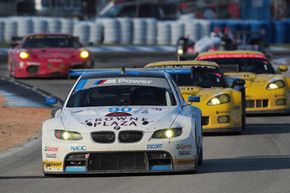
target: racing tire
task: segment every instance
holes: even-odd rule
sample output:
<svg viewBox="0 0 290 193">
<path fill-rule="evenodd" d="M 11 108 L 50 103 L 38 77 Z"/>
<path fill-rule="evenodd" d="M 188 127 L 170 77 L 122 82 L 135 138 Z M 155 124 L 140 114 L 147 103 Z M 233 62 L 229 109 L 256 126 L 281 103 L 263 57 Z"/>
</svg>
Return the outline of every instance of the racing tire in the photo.
<svg viewBox="0 0 290 193">
<path fill-rule="evenodd" d="M 246 100 L 245 91 L 243 91 L 242 96 L 242 102 L 243 100 L 242 105 L 242 127 L 241 134 L 244 130 L 245 132 L 246 126 Z"/>
<path fill-rule="evenodd" d="M 198 159 L 198 164 L 196 165 L 201 166 L 203 163 L 203 148 L 201 148 L 203 147 L 199 148 Z"/>
</svg>

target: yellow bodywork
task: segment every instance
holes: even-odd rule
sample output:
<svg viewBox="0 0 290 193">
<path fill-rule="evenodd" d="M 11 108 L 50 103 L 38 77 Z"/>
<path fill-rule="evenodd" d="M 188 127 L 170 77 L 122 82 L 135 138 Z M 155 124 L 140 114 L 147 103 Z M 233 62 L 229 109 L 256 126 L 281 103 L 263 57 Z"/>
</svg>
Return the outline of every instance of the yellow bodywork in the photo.
<svg viewBox="0 0 290 193">
<path fill-rule="evenodd" d="M 290 77 L 280 74 L 258 74 L 247 72 L 229 72 L 224 75 L 238 77 L 244 79 L 246 83 L 246 112 L 254 114 L 267 113 L 286 113 L 290 112 Z M 263 53 L 254 51 L 221 51 L 215 52 L 201 53 L 196 59 L 209 57 L 210 58 L 221 58 L 226 55 L 230 56 L 237 55 L 234 57 L 240 57 L 238 56 L 251 58 L 251 54 L 260 57 L 263 59 L 267 60 Z M 285 85 L 283 88 L 271 89 L 273 90 L 267 89 L 267 88 L 271 82 L 276 80 L 280 80 L 284 81 Z"/>
<path fill-rule="evenodd" d="M 195 102 L 191 104 L 200 108 L 202 112 L 203 129 L 205 132 L 226 131 L 241 131 L 243 126 L 243 122 L 242 118 L 243 114 L 242 99 L 242 92 L 229 88 L 218 87 L 204 88 L 196 86 L 187 86 L 185 87 L 181 86 L 179 88 L 185 100 L 188 101 L 188 96 L 200 96 L 200 102 Z M 194 61 L 163 61 L 161 62 L 151 63 L 145 66 L 145 68 L 154 68 L 161 67 L 168 68 L 172 67 L 199 66 L 211 66 L 219 68 L 217 64 L 212 62 Z M 208 105 L 209 101 L 213 98 L 222 94 L 226 94 L 230 97 L 230 101 L 226 104 L 212 105 Z M 221 117 L 228 117 L 230 121 L 221 124 L 218 120 L 223 118 Z"/>
</svg>

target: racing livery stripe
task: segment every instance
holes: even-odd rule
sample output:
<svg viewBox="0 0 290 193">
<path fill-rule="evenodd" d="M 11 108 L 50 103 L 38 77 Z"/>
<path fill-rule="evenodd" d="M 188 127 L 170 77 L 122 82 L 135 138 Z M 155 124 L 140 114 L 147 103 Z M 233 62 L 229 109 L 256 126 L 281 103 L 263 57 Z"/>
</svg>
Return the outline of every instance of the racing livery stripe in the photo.
<svg viewBox="0 0 290 193">
<path fill-rule="evenodd" d="M 97 80 L 95 83 L 95 85 L 99 85 L 103 84 L 108 80 Z"/>
<path fill-rule="evenodd" d="M 78 84 L 76 86 L 75 91 L 78 91 L 82 89 L 82 87 L 83 89 L 86 84 L 88 80 L 89 79 L 83 79 L 81 80 L 80 80 Z"/>
<path fill-rule="evenodd" d="M 207 59 L 220 58 L 255 58 L 266 59 L 266 57 L 264 55 L 260 54 L 212 54 L 214 55 L 210 55 L 200 56 L 196 59 L 201 60 Z"/>
</svg>

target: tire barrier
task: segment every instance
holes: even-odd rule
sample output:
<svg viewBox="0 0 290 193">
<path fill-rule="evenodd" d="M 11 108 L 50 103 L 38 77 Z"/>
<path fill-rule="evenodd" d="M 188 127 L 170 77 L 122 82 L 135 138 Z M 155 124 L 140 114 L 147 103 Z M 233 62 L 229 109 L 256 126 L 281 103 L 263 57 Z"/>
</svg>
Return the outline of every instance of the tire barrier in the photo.
<svg viewBox="0 0 290 193">
<path fill-rule="evenodd" d="M 170 21 L 160 21 L 150 18 L 98 18 L 94 20 L 82 21 L 63 18 L 39 17 L 0 17 L 0 43 L 5 42 L 10 43 L 12 36 L 24 36 L 31 33 L 41 33 L 45 32 L 56 33 L 69 33 L 79 37 L 84 44 L 90 43 L 96 45 L 102 44 L 107 45 L 175 45 L 178 39 L 182 36 L 189 36 L 194 42 L 208 35 L 212 31 L 217 29 L 222 32 L 226 27 L 234 33 L 247 33 L 247 38 L 254 34 L 263 35 L 267 42 L 280 44 L 285 43 L 290 43 L 290 36 L 288 32 L 290 29 L 290 19 L 286 19 L 277 21 L 259 20 L 205 20 L 182 17 L 178 20 Z"/>
</svg>

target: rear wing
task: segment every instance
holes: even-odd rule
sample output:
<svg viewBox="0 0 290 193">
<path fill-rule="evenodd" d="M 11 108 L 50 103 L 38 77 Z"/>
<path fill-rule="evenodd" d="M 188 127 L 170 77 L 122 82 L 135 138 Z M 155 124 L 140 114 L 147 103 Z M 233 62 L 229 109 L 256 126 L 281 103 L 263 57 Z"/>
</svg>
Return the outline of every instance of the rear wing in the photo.
<svg viewBox="0 0 290 193">
<path fill-rule="evenodd" d="M 219 66 L 216 63 L 207 61 L 196 61 L 190 60 L 192 61 L 168 61 L 158 62 L 150 63 L 146 65 L 145 64 L 145 68 L 175 68 L 179 67 L 180 68 L 185 67 L 202 66 L 204 65 L 209 66 Z"/>
</svg>

